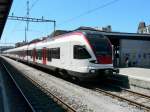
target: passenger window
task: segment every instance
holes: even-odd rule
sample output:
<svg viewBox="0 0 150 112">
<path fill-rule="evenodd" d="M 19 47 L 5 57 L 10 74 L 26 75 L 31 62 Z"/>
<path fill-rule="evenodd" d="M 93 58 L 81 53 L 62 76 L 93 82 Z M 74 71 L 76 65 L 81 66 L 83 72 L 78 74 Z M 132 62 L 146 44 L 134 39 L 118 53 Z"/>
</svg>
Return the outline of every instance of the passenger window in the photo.
<svg viewBox="0 0 150 112">
<path fill-rule="evenodd" d="M 47 56 L 47 60 L 50 61 L 51 61 L 51 57 L 52 59 L 51 54 L 51 49 L 47 49 L 47 54 L 46 52 Z"/>
<path fill-rule="evenodd" d="M 28 50 L 28 56 L 31 56 L 31 50 Z"/>
<path fill-rule="evenodd" d="M 42 58 L 42 51 L 43 50 L 39 49 L 37 51 L 37 57 L 36 55 L 37 59 L 41 60 Z"/>
<path fill-rule="evenodd" d="M 31 59 L 33 56 L 33 50 L 31 50 Z"/>
<path fill-rule="evenodd" d="M 31 56 L 31 50 L 28 50 L 28 56 Z"/>
<path fill-rule="evenodd" d="M 51 48 L 51 57 L 55 59 L 60 59 L 60 48 Z"/>
<path fill-rule="evenodd" d="M 74 45 L 74 50 L 73 48 L 74 52 L 74 59 L 87 59 L 92 57 L 90 55 L 84 46 L 78 45 Z"/>
<path fill-rule="evenodd" d="M 39 58 L 39 50 L 37 50 L 36 60 L 37 59 Z"/>
</svg>

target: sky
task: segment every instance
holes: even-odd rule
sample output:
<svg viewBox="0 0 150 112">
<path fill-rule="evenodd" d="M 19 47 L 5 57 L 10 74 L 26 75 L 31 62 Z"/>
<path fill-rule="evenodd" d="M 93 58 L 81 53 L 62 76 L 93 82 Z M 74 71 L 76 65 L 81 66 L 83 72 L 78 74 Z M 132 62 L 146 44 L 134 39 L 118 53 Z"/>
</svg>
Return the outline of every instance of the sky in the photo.
<svg viewBox="0 0 150 112">
<path fill-rule="evenodd" d="M 145 24 L 150 24 L 150 15 L 149 10 L 150 0 L 29 0 L 30 17 L 36 18 L 40 18 L 44 17 L 44 19 L 56 20 L 56 29 L 63 30 L 73 30 L 81 26 L 96 27 L 104 27 L 111 24 L 113 32 L 114 31 L 123 32 L 136 33 L 139 22 L 143 21 L 147 23 Z M 26 22 L 20 21 L 11 20 L 7 20 L 3 33 L 2 37 L 0 41 L 0 46 L 4 43 L 12 43 L 21 42 L 21 41 L 25 40 L 25 30 Z M 31 23 L 30 21 L 29 26 L 29 30 L 27 33 L 27 40 L 30 41 L 36 38 L 39 38 L 44 37 L 50 34 L 53 30 L 53 23 Z M 19 16 L 26 16 L 27 8 L 27 0 L 14 0 L 9 15 L 10 15 Z"/>
</svg>

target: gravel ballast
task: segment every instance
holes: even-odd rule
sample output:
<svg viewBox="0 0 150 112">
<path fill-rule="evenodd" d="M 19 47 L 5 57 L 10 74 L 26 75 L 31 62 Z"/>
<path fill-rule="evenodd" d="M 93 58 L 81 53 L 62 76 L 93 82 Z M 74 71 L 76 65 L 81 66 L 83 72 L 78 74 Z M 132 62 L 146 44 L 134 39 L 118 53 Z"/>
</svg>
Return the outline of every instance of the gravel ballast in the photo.
<svg viewBox="0 0 150 112">
<path fill-rule="evenodd" d="M 133 106 L 129 105 L 125 102 L 121 102 L 117 100 L 101 94 L 97 92 L 79 86 L 63 80 L 63 79 L 58 78 L 51 75 L 38 70 L 30 67 L 21 63 L 15 61 L 11 59 L 5 57 L 1 57 L 4 59 L 9 63 L 20 71 L 25 75 L 36 81 L 39 85 L 43 85 L 41 86 L 46 89 L 60 98 L 75 109 L 78 112 L 143 112 L 143 110 L 141 110 Z"/>
</svg>

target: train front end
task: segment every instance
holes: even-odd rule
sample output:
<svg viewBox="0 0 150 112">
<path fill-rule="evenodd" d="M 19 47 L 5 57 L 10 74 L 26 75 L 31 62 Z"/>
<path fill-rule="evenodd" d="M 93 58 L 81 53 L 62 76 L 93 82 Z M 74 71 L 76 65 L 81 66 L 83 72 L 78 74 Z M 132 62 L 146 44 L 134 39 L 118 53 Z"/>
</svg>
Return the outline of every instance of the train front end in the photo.
<svg viewBox="0 0 150 112">
<path fill-rule="evenodd" d="M 113 74 L 113 72 L 117 72 L 118 73 L 119 71 L 115 69 L 114 70 L 113 63 L 113 55 L 112 51 L 113 51 L 112 45 L 108 38 L 105 36 L 101 34 L 91 33 L 93 34 L 87 34 L 86 37 L 88 41 L 92 53 L 90 54 L 93 54 L 92 59 L 89 60 L 89 68 L 88 66 L 89 70 L 90 74 L 96 75 L 95 74 L 97 75 L 95 76 L 109 76 Z"/>
</svg>

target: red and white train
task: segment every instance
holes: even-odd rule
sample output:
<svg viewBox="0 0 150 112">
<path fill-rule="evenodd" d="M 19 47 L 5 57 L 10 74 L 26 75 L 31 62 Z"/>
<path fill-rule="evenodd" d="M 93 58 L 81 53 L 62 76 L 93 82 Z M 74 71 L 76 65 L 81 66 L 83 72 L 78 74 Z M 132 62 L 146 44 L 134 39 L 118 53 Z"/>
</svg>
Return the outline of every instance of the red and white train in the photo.
<svg viewBox="0 0 150 112">
<path fill-rule="evenodd" d="M 71 77 L 80 79 L 81 80 L 91 79 L 96 77 L 99 76 L 109 75 L 113 73 L 114 72 L 116 72 L 113 66 L 112 43 L 111 45 L 111 43 L 107 37 L 96 31 L 86 31 L 82 30 L 84 31 L 75 31 L 70 33 L 55 37 L 50 39 L 35 43 L 12 49 L 5 51 L 4 52 L 5 55 L 15 59 L 19 60 L 38 65 L 38 66 L 45 67 L 52 70 L 59 72 L 62 74 L 71 76 Z"/>
</svg>

